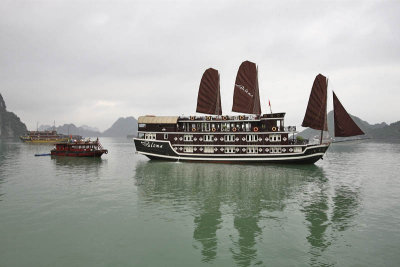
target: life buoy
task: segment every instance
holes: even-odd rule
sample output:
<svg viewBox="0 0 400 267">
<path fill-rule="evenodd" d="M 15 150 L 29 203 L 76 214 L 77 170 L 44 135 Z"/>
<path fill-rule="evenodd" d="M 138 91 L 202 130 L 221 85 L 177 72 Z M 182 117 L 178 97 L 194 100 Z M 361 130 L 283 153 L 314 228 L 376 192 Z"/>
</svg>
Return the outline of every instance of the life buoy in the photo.
<svg viewBox="0 0 400 267">
<path fill-rule="evenodd" d="M 107 151 L 106 149 L 105 154 L 108 154 L 108 150 Z"/>
<path fill-rule="evenodd" d="M 272 131 L 276 131 L 278 129 L 276 127 L 272 127 Z"/>
<path fill-rule="evenodd" d="M 216 130 L 216 128 L 212 128 L 212 132 L 215 132 Z"/>
<path fill-rule="evenodd" d="M 239 117 L 240 120 L 243 120 L 244 118 L 243 114 L 242 116 L 241 114 Z"/>
<path fill-rule="evenodd" d="M 258 132 L 259 131 L 258 127 L 254 127 L 253 130 L 254 132 Z"/>
<path fill-rule="evenodd" d="M 196 130 L 196 128 L 192 128 L 192 132 L 195 132 Z"/>
<path fill-rule="evenodd" d="M 233 133 L 234 132 L 238 131 L 237 130 L 236 127 L 232 128 Z"/>
<path fill-rule="evenodd" d="M 211 116 L 208 116 L 207 115 L 206 120 L 211 120 Z"/>
<path fill-rule="evenodd" d="M 194 120 L 196 118 L 194 116 L 190 116 L 190 120 Z"/>
<path fill-rule="evenodd" d="M 226 116 L 222 116 L 223 121 L 224 120 L 227 120 L 227 117 Z"/>
</svg>

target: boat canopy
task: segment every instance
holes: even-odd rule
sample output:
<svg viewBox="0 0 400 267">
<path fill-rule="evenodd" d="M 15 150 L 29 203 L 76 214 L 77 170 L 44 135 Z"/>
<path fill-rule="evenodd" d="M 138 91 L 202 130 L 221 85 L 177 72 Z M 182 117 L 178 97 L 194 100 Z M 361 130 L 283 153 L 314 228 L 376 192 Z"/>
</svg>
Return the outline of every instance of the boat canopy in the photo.
<svg viewBox="0 0 400 267">
<path fill-rule="evenodd" d="M 308 127 L 312 128 L 316 130 L 322 130 L 327 131 L 327 78 L 319 73 L 315 79 L 312 88 L 307 108 L 304 119 L 302 125 L 304 127 Z"/>
<path fill-rule="evenodd" d="M 237 74 L 235 83 L 234 90 L 233 102 L 232 111 L 242 113 L 261 115 L 261 109 L 259 92 L 258 75 L 258 70 L 256 64 L 252 62 L 248 61 L 244 61 L 240 66 Z"/>
<path fill-rule="evenodd" d="M 138 123 L 141 124 L 176 124 L 178 121 L 179 116 L 140 116 L 138 119 Z"/>
<path fill-rule="evenodd" d="M 196 112 L 207 114 L 216 115 L 222 115 L 221 103 L 220 88 L 220 77 L 218 71 L 212 68 L 208 68 L 204 73 L 201 80 L 199 88 L 197 103 L 197 107 Z"/>
<path fill-rule="evenodd" d="M 334 92 L 333 91 L 333 96 L 334 116 L 334 120 L 335 136 L 338 137 L 347 137 L 366 134 L 357 126 L 357 125 L 350 116 L 342 105 Z"/>
</svg>

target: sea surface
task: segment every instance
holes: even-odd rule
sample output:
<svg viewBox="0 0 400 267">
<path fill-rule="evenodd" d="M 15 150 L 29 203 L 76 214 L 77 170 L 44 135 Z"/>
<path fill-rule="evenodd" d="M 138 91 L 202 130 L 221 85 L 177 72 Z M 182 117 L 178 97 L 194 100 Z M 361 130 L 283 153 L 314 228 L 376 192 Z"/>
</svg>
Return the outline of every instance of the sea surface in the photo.
<svg viewBox="0 0 400 267">
<path fill-rule="evenodd" d="M 101 138 L 102 145 L 110 151 L 100 159 L 34 157 L 35 153 L 48 153 L 52 146 L 24 144 L 16 140 L 0 140 L 0 266 L 259 266 L 400 266 L 400 143 L 370 142 L 333 144 L 323 159 L 313 165 L 260 165 L 214 164 L 150 161 L 143 156 L 136 154 L 132 140 L 124 139 Z"/>
</svg>

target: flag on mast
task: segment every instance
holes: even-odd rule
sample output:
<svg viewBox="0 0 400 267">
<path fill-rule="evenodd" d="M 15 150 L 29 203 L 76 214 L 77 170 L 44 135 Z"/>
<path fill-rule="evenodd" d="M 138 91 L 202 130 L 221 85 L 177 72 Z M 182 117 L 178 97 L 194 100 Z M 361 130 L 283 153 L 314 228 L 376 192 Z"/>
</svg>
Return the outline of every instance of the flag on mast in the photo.
<svg viewBox="0 0 400 267">
<path fill-rule="evenodd" d="M 271 114 L 272 113 L 272 109 L 271 104 L 269 98 L 268 101 Z"/>
</svg>

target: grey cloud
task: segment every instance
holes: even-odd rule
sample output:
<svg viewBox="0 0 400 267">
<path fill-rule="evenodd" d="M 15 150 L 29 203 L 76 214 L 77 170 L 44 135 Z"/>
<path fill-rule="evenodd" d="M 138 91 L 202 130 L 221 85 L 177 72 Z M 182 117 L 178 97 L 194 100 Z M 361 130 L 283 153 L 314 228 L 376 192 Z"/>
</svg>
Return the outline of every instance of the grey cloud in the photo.
<svg viewBox="0 0 400 267">
<path fill-rule="evenodd" d="M 229 113 L 232 102 L 233 84 L 238 66 L 244 60 L 251 60 L 259 65 L 262 106 L 265 112 L 267 99 L 270 98 L 275 111 L 287 111 L 288 123 L 300 124 L 314 77 L 319 73 L 327 75 L 332 86 L 352 113 L 372 122 L 397 120 L 394 100 L 400 96 L 397 89 L 400 80 L 398 32 L 400 3 L 388 1 L 384 2 L 280 1 L 275 2 L 249 1 L 114 1 L 110 2 L 76 1 L 1 1 L 0 9 L 0 89 L 8 104 L 32 129 L 36 120 L 81 123 L 105 129 L 121 116 L 148 114 L 169 114 L 194 113 L 198 87 L 202 73 L 208 67 L 217 68 L 221 74 L 222 108 Z M 367 108 L 373 100 L 386 106 L 378 112 Z M 102 102 L 116 103 L 112 106 L 95 105 Z"/>
</svg>

